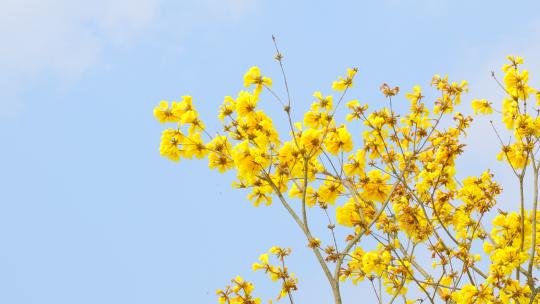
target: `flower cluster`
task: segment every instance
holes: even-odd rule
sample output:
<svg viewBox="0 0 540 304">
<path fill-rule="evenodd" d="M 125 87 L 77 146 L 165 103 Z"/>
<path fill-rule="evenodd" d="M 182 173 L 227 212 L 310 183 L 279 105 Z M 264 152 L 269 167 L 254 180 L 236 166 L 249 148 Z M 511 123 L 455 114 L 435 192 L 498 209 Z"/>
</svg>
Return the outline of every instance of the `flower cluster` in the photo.
<svg viewBox="0 0 540 304">
<path fill-rule="evenodd" d="M 500 84 L 506 95 L 498 110 L 495 103 L 482 99 L 471 100 L 474 114 L 500 114 L 502 122 L 513 137 L 509 143 L 501 142 L 501 151 L 497 157 L 510 165 L 520 186 L 517 212 L 499 211 L 488 231 L 483 222 L 490 218 L 502 189 L 489 169 L 477 176 L 461 178 L 456 174 L 456 163 L 466 147 L 463 140 L 474 118 L 456 110 L 468 88 L 467 81 L 453 82 L 446 76 L 434 75 L 427 90 L 417 86 L 403 96 L 409 104 L 405 112 L 396 111 L 394 103 L 400 99 L 400 88 L 384 84 L 380 88 L 385 104 L 371 112 L 366 102 L 347 98 L 358 70 L 349 68 L 346 75 L 333 82 L 331 94 L 315 91 L 311 104 L 296 123 L 287 85 L 287 103 L 272 89 L 272 79 L 262 75 L 259 68 L 253 66 L 244 76 L 245 89 L 234 96 L 225 97 L 218 114 L 223 129 L 213 135 L 206 130 L 189 96 L 184 96 L 180 102 L 161 102 L 153 112 L 160 123 L 173 123 L 175 127 L 164 130 L 159 151 L 164 157 L 177 161 L 181 158 L 207 158 L 209 167 L 222 173 L 233 169 L 237 175 L 232 187 L 247 190 L 247 197 L 255 206 L 272 204 L 275 200 L 286 209 L 305 237 L 330 286 L 335 304 L 342 304 L 340 288 L 343 281 L 370 282 L 379 301 L 393 302 L 397 297 L 406 303 L 425 302 L 466 303 L 540 303 L 536 273 L 540 268 L 540 231 L 537 205 L 540 164 L 537 153 L 540 148 L 540 93 L 528 85 L 528 71 L 520 69 L 524 59 L 508 56 L 510 63 L 503 67 L 504 79 Z M 283 263 L 290 249 L 275 247 L 262 255 L 252 269 L 265 272 L 272 280 L 282 284 L 278 299 L 287 298 L 293 303 L 292 292 L 297 290 L 297 280 Z M 220 303 L 260 303 L 250 295 L 254 286 L 238 277 L 226 289 L 217 291 Z M 279 134 L 272 119 L 262 108 L 274 99 L 284 107 L 283 123 L 288 126 L 290 134 Z M 309 215 L 319 211 L 327 216 L 328 236 L 313 235 Z M 532 175 L 532 209 L 526 208 L 526 172 Z M 274 255 L 282 265 L 270 264 L 270 255 Z M 340 105 L 347 113 L 340 119 L 337 115 Z M 282 68 L 282 54 L 275 56 Z M 375 282 L 385 287 L 376 289 Z"/>
<path fill-rule="evenodd" d="M 292 302 L 292 292 L 298 289 L 297 285 L 298 281 L 296 277 L 295 279 L 294 273 L 290 273 L 285 265 L 284 260 L 286 256 L 290 255 L 292 249 L 288 248 L 282 248 L 275 246 L 268 251 L 272 254 L 277 258 L 281 265 L 274 266 L 269 263 L 269 257 L 268 253 L 262 254 L 259 258 L 259 263 L 254 263 L 252 267 L 253 271 L 262 270 L 270 277 L 272 281 L 282 281 L 282 284 L 280 292 L 276 299 L 279 301 L 282 298 L 288 295 Z"/>
<path fill-rule="evenodd" d="M 218 297 L 218 302 L 222 304 L 261 304 L 261 298 L 255 298 L 251 295 L 254 288 L 252 283 L 244 280 L 242 277 L 238 276 L 231 280 L 232 284 L 226 286 L 225 290 L 217 290 L 216 294 Z"/>
</svg>

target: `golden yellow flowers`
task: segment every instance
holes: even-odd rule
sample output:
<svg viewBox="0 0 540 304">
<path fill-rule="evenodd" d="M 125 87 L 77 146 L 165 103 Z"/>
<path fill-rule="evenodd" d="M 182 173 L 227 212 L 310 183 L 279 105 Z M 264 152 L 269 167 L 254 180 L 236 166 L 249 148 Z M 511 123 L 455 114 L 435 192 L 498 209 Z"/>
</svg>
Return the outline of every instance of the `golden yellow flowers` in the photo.
<svg viewBox="0 0 540 304">
<path fill-rule="evenodd" d="M 343 165 L 344 171 L 347 176 L 360 175 L 364 174 L 365 162 L 365 150 L 360 149 L 354 154 L 349 156 L 349 161 Z"/>
<path fill-rule="evenodd" d="M 347 130 L 345 126 L 341 126 L 328 134 L 325 140 L 325 144 L 326 148 L 331 154 L 336 155 L 340 152 L 350 152 L 353 147 L 352 136 Z"/>
<path fill-rule="evenodd" d="M 171 106 L 173 107 L 169 108 L 169 105 L 167 101 L 161 101 L 158 106 L 154 109 L 154 115 L 158 120 L 161 123 L 173 122 L 177 122 L 180 121 L 180 115 L 173 113 L 172 109 L 176 107 L 177 103 L 176 102 L 172 102 Z"/>
<path fill-rule="evenodd" d="M 255 95 L 253 95 L 248 92 L 242 91 L 239 95 L 237 100 L 236 101 L 236 112 L 237 112 L 239 116 L 245 116 L 252 115 L 256 112 L 255 111 L 257 105 L 258 97 Z"/>
<path fill-rule="evenodd" d="M 264 86 L 271 87 L 272 85 L 272 81 L 270 78 L 261 76 L 260 70 L 258 67 L 254 66 L 249 69 L 244 76 L 244 85 L 247 89 L 250 85 L 255 84 L 255 92 L 256 94 L 260 93 L 263 87 Z"/>
<path fill-rule="evenodd" d="M 161 156 L 174 161 L 192 158 L 208 158 L 208 167 L 222 173 L 233 170 L 233 187 L 243 191 L 254 206 L 272 205 L 283 207 L 304 236 L 305 249 L 313 252 L 332 290 L 334 303 L 341 304 L 340 281 L 351 280 L 355 285 L 363 280 L 372 283 L 378 299 L 410 304 L 421 298 L 424 302 L 465 304 L 498 303 L 540 303 L 540 287 L 536 276 L 540 265 L 540 220 L 537 179 L 540 174 L 540 92 L 529 85 L 529 72 L 521 68 L 523 58 L 510 56 L 503 67 L 504 79 L 500 83 L 504 98 L 500 101 L 472 99 L 472 110 L 455 110 L 469 87 L 466 81 L 457 82 L 436 74 L 431 80 L 433 95 L 416 85 L 402 99 L 398 88 L 383 84 L 380 89 L 384 96 L 369 102 L 378 108 L 368 112 L 368 105 L 346 95 L 352 86 L 357 69 L 348 69 L 346 75 L 333 82 L 332 89 L 341 92 L 338 100 L 317 90 L 313 95 L 286 106 L 278 94 L 290 88 L 272 90 L 272 79 L 262 76 L 258 67 L 252 67 L 244 76 L 244 90 L 234 97 L 225 97 L 217 115 L 222 129 L 207 130 L 192 98 L 184 95 L 180 101 L 160 101 L 153 114 L 159 123 L 169 124 L 162 133 L 159 148 Z M 476 176 L 464 177 L 458 157 L 467 149 L 465 138 L 474 121 L 468 113 L 495 114 L 508 130 L 489 135 L 502 146 L 497 158 L 506 161 L 519 187 L 511 188 L 503 206 L 512 209 L 508 212 L 496 207 L 502 188 L 496 181 L 506 179 L 488 170 Z M 284 262 L 291 249 L 274 246 L 251 266 L 254 271 L 263 272 L 279 286 L 276 299 L 288 298 L 294 304 L 293 294 L 298 288 L 298 281 Z M 253 304 L 262 302 L 253 295 L 254 284 L 236 276 L 226 288 L 217 291 L 218 302 L 228 304 Z M 230 233 L 227 237 L 250 241 L 242 231 Z M 267 110 L 275 106 L 284 107 L 281 115 L 271 116 Z M 401 106 L 398 99 L 409 100 L 410 105 Z M 271 94 L 261 94 L 264 88 Z"/>
<path fill-rule="evenodd" d="M 288 269 L 285 265 L 284 258 L 291 253 L 291 248 L 281 248 L 277 246 L 273 246 L 268 252 L 271 253 L 281 262 L 281 265 L 271 265 L 269 261 L 269 254 L 267 253 L 260 255 L 259 259 L 259 263 L 254 263 L 252 266 L 253 271 L 263 270 L 274 282 L 279 280 L 282 281 L 282 286 L 278 296 L 277 296 L 276 300 L 280 301 L 279 300 L 287 295 L 291 296 L 292 292 L 297 290 L 298 279 L 294 277 L 294 273 L 289 273 Z"/>
<path fill-rule="evenodd" d="M 314 129 L 308 129 L 304 131 L 303 130 L 302 135 L 300 141 L 301 144 L 308 153 L 318 153 L 320 150 L 322 142 L 322 137 L 324 133 L 322 130 Z"/>
<path fill-rule="evenodd" d="M 412 93 L 406 93 L 406 98 L 410 100 L 412 104 L 416 104 L 424 97 L 421 92 L 421 87 L 419 86 L 415 86 Z"/>
<path fill-rule="evenodd" d="M 390 180 L 390 176 L 384 174 L 379 170 L 370 170 L 367 174 L 365 185 L 363 187 L 364 190 L 361 196 L 369 200 L 381 202 L 385 200 L 390 189 L 392 186 L 386 183 Z"/>
<path fill-rule="evenodd" d="M 328 96 L 324 97 L 320 91 L 318 91 L 313 94 L 314 97 L 316 97 L 317 101 L 312 104 L 311 109 L 312 110 L 316 111 L 317 110 L 329 111 L 329 110 L 333 109 L 333 98 L 332 96 Z"/>
<path fill-rule="evenodd" d="M 333 82 L 332 87 L 332 89 L 338 91 L 342 91 L 347 89 L 353 86 L 353 79 L 359 69 L 355 68 L 349 69 L 347 69 L 347 76 L 344 78 L 340 76 L 338 80 Z"/>
<path fill-rule="evenodd" d="M 492 114 L 493 112 L 493 110 L 490 102 L 484 99 L 474 99 L 472 102 L 472 107 L 474 111 L 475 114 Z"/>
<path fill-rule="evenodd" d="M 234 162 L 231 154 L 232 150 L 232 146 L 228 140 L 227 136 L 216 136 L 213 140 L 206 145 L 207 149 L 209 152 L 208 161 L 209 159 L 209 168 L 214 169 L 218 169 L 219 172 L 222 173 L 233 168 L 234 166 Z"/>
<path fill-rule="evenodd" d="M 185 139 L 184 135 L 179 131 L 172 129 L 167 129 L 163 131 L 159 150 L 161 155 L 171 160 L 175 161 L 179 161 L 180 157 L 184 155 L 184 151 L 181 150 L 180 147 Z"/>
</svg>

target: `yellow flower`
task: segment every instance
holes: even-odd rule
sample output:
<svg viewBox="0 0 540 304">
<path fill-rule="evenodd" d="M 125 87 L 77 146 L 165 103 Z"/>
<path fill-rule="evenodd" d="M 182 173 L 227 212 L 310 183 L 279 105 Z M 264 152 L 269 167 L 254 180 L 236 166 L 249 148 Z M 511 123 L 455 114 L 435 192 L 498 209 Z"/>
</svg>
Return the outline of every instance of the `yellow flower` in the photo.
<svg viewBox="0 0 540 304">
<path fill-rule="evenodd" d="M 210 142 L 206 145 L 207 149 L 210 153 L 208 157 L 210 169 L 218 169 L 219 172 L 222 173 L 235 167 L 231 155 L 232 147 L 228 140 L 226 136 L 217 136 Z"/>
<path fill-rule="evenodd" d="M 356 100 L 351 100 L 353 101 L 349 101 L 346 105 L 348 109 L 352 111 L 352 113 L 348 113 L 346 117 L 346 121 L 349 122 L 356 119 L 362 119 L 364 115 L 364 112 L 368 109 L 368 105 L 360 105 L 360 103 Z"/>
<path fill-rule="evenodd" d="M 250 85 L 254 84 L 256 85 L 255 92 L 255 94 L 259 94 L 262 90 L 262 87 L 265 86 L 271 87 L 272 85 L 272 81 L 270 78 L 266 77 L 262 77 L 259 68 L 255 66 L 253 66 L 245 73 L 244 78 L 244 85 L 247 89 Z"/>
<path fill-rule="evenodd" d="M 191 124 L 197 121 L 198 119 L 198 114 L 196 111 L 192 110 L 191 110 L 183 113 L 181 117 L 181 123 L 184 124 Z"/>
<path fill-rule="evenodd" d="M 226 96 L 224 99 L 223 103 L 220 108 L 218 118 L 223 122 L 225 118 L 225 117 L 229 117 L 233 114 L 236 109 L 236 101 L 230 96 Z"/>
<path fill-rule="evenodd" d="M 161 143 L 159 149 L 162 156 L 166 157 L 171 160 L 175 161 L 179 161 L 180 157 L 184 156 L 184 151 L 181 150 L 179 146 L 182 145 L 185 138 L 183 134 L 179 131 L 170 128 L 163 131 L 161 139 Z"/>
<path fill-rule="evenodd" d="M 385 250 L 381 252 L 379 251 L 368 252 L 362 256 L 362 270 L 367 274 L 373 273 L 378 276 L 382 276 L 383 271 L 385 271 L 389 265 L 392 257 L 388 251 Z"/>
<path fill-rule="evenodd" d="M 519 169 L 524 167 L 528 162 L 528 154 L 525 145 L 520 142 L 507 146 L 503 146 L 501 152 L 497 156 L 498 161 L 503 159 L 503 158 L 511 164 L 514 169 Z"/>
<path fill-rule="evenodd" d="M 318 193 L 313 190 L 315 189 L 311 186 L 308 186 L 306 192 L 306 204 L 308 207 L 312 207 L 316 204 L 318 197 Z M 302 199 L 303 197 L 303 189 L 297 187 L 296 183 L 293 183 L 293 185 L 289 191 L 289 193 L 288 193 L 290 197 L 295 198 Z"/>
<path fill-rule="evenodd" d="M 194 111 L 195 109 L 193 105 L 192 97 L 190 96 L 182 96 L 182 100 L 179 102 L 175 103 L 172 107 L 172 111 L 175 116 L 182 117 L 184 113 L 185 113 L 189 111 Z"/>
<path fill-rule="evenodd" d="M 320 112 L 317 110 L 312 110 L 305 113 L 303 123 L 307 126 L 311 128 L 319 128 L 324 127 L 328 125 L 328 121 L 329 115 L 325 112 Z"/>
<path fill-rule="evenodd" d="M 317 192 L 318 192 L 319 196 L 319 200 L 325 203 L 334 204 L 339 195 L 343 193 L 345 189 L 341 183 L 342 182 L 340 182 L 336 180 L 326 180 L 319 188 Z"/>
<path fill-rule="evenodd" d="M 489 304 L 493 303 L 494 297 L 492 288 L 485 284 L 481 284 L 478 289 L 476 286 L 470 284 L 466 284 L 458 291 L 452 293 L 452 299 L 458 304 Z"/>
<path fill-rule="evenodd" d="M 472 107 L 474 111 L 475 114 L 479 114 L 477 113 L 484 114 L 492 114 L 493 112 L 493 110 L 491 106 L 491 102 L 488 101 L 484 99 L 478 100 L 480 99 L 474 99 L 472 102 Z"/>
<path fill-rule="evenodd" d="M 416 104 L 424 97 L 421 93 L 421 87 L 417 85 L 413 87 L 413 92 L 411 93 L 406 93 L 405 97 L 411 101 L 411 104 Z"/>
<path fill-rule="evenodd" d="M 527 70 L 520 71 L 516 69 L 509 69 L 505 75 L 504 78 L 505 87 L 509 94 L 513 97 L 521 99 L 527 99 L 530 93 L 534 91 L 527 85 L 529 76 Z"/>
<path fill-rule="evenodd" d="M 530 296 L 531 290 L 529 286 L 525 284 L 522 286 L 519 281 L 515 280 L 508 279 L 509 282 L 506 285 L 503 290 L 499 293 L 502 303 L 526 303 L 530 300 Z M 537 302 L 532 302 L 535 303 Z"/>
<path fill-rule="evenodd" d="M 238 175 L 243 178 L 247 179 L 251 179 L 255 178 L 257 173 L 268 165 L 269 156 L 262 151 L 256 148 L 250 147 L 249 143 L 250 142 L 246 140 L 235 146 L 232 152 L 232 155 L 235 167 L 238 169 Z"/>
<path fill-rule="evenodd" d="M 163 123 L 172 122 L 179 122 L 180 120 L 180 116 L 173 113 L 172 109 L 173 108 L 176 107 L 177 102 L 172 102 L 172 108 L 171 107 L 170 109 L 167 101 L 161 101 L 158 106 L 154 108 L 154 115 L 159 122 L 163 124 Z"/>
<path fill-rule="evenodd" d="M 345 126 L 341 126 L 334 131 L 329 133 L 328 134 L 325 140 L 325 147 L 331 154 L 336 155 L 340 152 L 349 152 L 353 149 L 353 144 L 351 134 L 347 130 Z"/>
<path fill-rule="evenodd" d="M 347 176 L 360 175 L 364 175 L 365 162 L 365 158 L 366 154 L 364 149 L 358 149 L 354 155 L 350 155 L 348 159 L 350 161 L 346 163 L 343 166 L 344 171 Z"/>
<path fill-rule="evenodd" d="M 503 118 L 502 120 L 505 125 L 507 129 L 513 129 L 518 112 L 518 102 L 515 100 L 507 98 L 503 100 L 503 105 L 502 110 Z"/>
<path fill-rule="evenodd" d="M 522 62 L 524 62 L 522 57 L 518 57 L 509 55 L 509 56 L 505 57 L 512 63 L 510 64 L 504 64 L 502 68 L 502 69 L 505 73 L 509 71 L 511 69 L 519 67 L 517 66 L 524 63 Z"/>
<path fill-rule="evenodd" d="M 262 253 L 259 257 L 259 261 L 262 263 L 254 263 L 252 266 L 252 270 L 254 271 L 265 268 L 265 266 L 269 264 L 269 257 L 267 253 L 263 254 Z"/>
<path fill-rule="evenodd" d="M 186 139 L 185 140 L 183 144 L 185 148 L 185 157 L 190 159 L 193 155 L 194 156 L 199 159 L 204 158 L 208 153 L 208 151 L 203 141 L 202 141 L 200 133 L 194 133 L 184 138 Z"/>
<path fill-rule="evenodd" d="M 216 169 L 221 173 L 223 173 L 233 168 L 234 168 L 234 163 L 230 157 L 223 154 L 214 153 L 210 153 L 209 158 L 208 156 L 209 161 L 209 165 L 208 165 L 210 169 Z"/>
<path fill-rule="evenodd" d="M 312 129 L 308 129 L 304 131 L 303 131 L 301 135 L 300 144 L 303 146 L 307 153 L 313 153 L 318 154 L 316 153 L 320 151 L 320 148 L 322 141 L 323 130 Z"/>
<path fill-rule="evenodd" d="M 347 69 L 347 76 L 348 77 L 344 78 L 340 76 L 338 80 L 333 82 L 332 87 L 332 89 L 338 91 L 342 91 L 353 86 L 353 79 L 358 70 L 357 68 L 353 68 L 351 69 Z"/>
<path fill-rule="evenodd" d="M 273 191 L 272 187 L 268 185 L 263 185 L 265 186 L 260 186 L 254 187 L 252 193 L 248 195 L 248 199 L 252 201 L 254 205 L 255 206 L 259 206 L 261 202 L 265 202 L 265 205 L 269 206 L 272 202 L 272 198 L 271 195 Z"/>
<path fill-rule="evenodd" d="M 237 112 L 239 116 L 244 117 L 250 115 L 254 115 L 257 104 L 258 99 L 256 96 L 244 91 L 241 91 L 236 101 L 236 112 Z"/>
<path fill-rule="evenodd" d="M 360 215 L 354 201 L 349 201 L 342 206 L 338 206 L 336 209 L 336 220 L 338 224 L 348 227 L 352 227 L 360 223 Z"/>
<path fill-rule="evenodd" d="M 323 97 L 322 93 L 319 91 L 317 91 L 312 95 L 317 98 L 316 102 L 312 104 L 311 109 L 314 111 L 321 109 L 326 111 L 330 111 L 333 107 L 333 98 L 334 97 L 330 96 Z"/>
<path fill-rule="evenodd" d="M 369 200 L 375 201 L 382 202 L 386 199 L 391 188 L 391 185 L 387 184 L 387 182 L 391 176 L 384 174 L 384 176 L 380 170 L 370 170 L 367 175 L 367 182 L 363 186 L 363 190 L 362 197 L 363 197 Z"/>
</svg>

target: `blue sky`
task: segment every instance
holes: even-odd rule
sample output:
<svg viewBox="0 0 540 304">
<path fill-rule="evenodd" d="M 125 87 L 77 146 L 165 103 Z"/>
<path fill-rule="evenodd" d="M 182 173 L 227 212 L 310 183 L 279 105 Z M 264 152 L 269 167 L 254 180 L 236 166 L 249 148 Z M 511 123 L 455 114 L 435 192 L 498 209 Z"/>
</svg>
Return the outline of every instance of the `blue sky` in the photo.
<svg viewBox="0 0 540 304">
<path fill-rule="evenodd" d="M 290 268 L 300 279 L 299 303 L 328 303 L 331 295 L 316 262 L 304 245 L 304 238 L 280 206 L 253 208 L 245 197 L 246 193 L 231 189 L 232 175 L 209 171 L 204 161 L 181 161 L 178 165 L 159 157 L 158 148 L 161 127 L 152 116 L 152 108 L 162 99 L 173 100 L 187 94 L 192 95 L 209 128 L 217 131 L 217 108 L 225 95 L 235 95 L 242 87 L 242 75 L 253 64 L 275 79 L 276 90 L 282 93 L 270 35 L 276 34 L 284 56 L 296 114 L 308 107 L 314 90 L 330 93 L 330 83 L 349 66 L 359 67 L 357 83 L 350 96 L 376 107 L 382 101 L 378 88 L 384 81 L 408 91 L 417 83 L 427 88 L 433 73 L 448 74 L 454 80 L 468 79 L 471 89 L 464 101 L 466 112 L 472 98 L 488 98 L 500 103 L 501 93 L 489 76 L 491 70 L 499 71 L 506 54 L 522 55 L 531 73 L 531 84 L 539 88 L 540 62 L 540 2 L 534 1 L 371 1 L 276 1 L 220 0 L 180 1 L 136 0 L 130 1 L 0 0 L 0 142 L 0 303 L 24 304 L 123 303 L 215 303 L 214 291 L 239 274 L 255 282 L 260 295 L 268 298 L 278 291 L 262 274 L 251 272 L 251 264 L 272 245 L 293 246 Z M 500 203 L 503 209 L 513 209 L 516 201 L 508 169 L 494 160 L 498 147 L 486 119 L 478 119 L 468 138 L 470 149 L 463 157 L 459 175 L 479 174 L 490 166 L 505 189 Z M 374 298 L 367 285 L 344 290 L 346 304 Z M 270 113 L 280 113 L 270 98 L 265 106 Z"/>
</svg>

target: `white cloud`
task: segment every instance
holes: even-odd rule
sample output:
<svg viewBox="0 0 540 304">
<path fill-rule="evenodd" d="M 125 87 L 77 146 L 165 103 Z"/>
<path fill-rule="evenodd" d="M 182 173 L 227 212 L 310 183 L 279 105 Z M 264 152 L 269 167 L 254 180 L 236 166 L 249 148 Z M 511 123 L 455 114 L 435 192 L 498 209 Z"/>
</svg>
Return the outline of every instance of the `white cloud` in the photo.
<svg viewBox="0 0 540 304">
<path fill-rule="evenodd" d="M 43 74 L 72 78 L 76 78 L 97 60 L 104 46 L 110 43 L 124 43 L 140 32 L 158 13 L 158 0 L 127 0 L 107 1 L 103 0 L 85 1 L 55 0 L 2 0 L 0 4 L 0 44 L 0 69 L 3 75 L 0 79 L 2 90 L 0 97 L 0 116 L 15 114 L 21 106 L 18 96 L 28 83 Z"/>
<path fill-rule="evenodd" d="M 99 60 L 106 48 L 125 46 L 142 34 L 152 23 L 159 22 L 161 0 L 94 0 L 90 1 L 76 0 L 1 0 L 0 5 L 0 83 L 0 117 L 16 115 L 24 105 L 21 95 L 30 87 L 33 81 L 51 77 L 71 82 L 75 80 Z M 250 0 L 194 0 L 179 3 L 180 7 L 174 14 L 176 20 L 204 20 L 213 19 L 222 20 L 226 18 L 242 16 L 252 9 L 256 1 Z M 191 30 L 186 24 L 182 30 Z"/>
<path fill-rule="evenodd" d="M 82 1 L 58 0 L 5 0 L 0 3 L 0 17 L 2 21 L 0 28 L 0 34 L 3 46 L 0 50 L 0 67 L 12 70 L 16 73 L 26 75 L 48 70 L 77 74 L 83 70 L 94 60 L 105 43 L 134 35 L 156 16 L 158 8 L 158 0 Z"/>
</svg>

